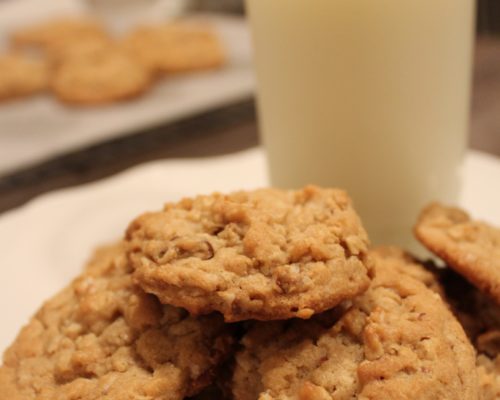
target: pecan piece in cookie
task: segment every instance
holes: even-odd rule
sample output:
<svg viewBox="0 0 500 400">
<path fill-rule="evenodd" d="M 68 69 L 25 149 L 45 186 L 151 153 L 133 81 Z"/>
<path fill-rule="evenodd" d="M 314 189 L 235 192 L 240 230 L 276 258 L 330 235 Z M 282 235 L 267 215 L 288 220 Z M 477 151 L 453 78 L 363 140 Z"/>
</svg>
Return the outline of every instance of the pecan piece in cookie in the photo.
<svg viewBox="0 0 500 400">
<path fill-rule="evenodd" d="M 4 356 L 4 364 L 0 368 L 0 400 L 93 400 L 97 399 L 122 400 L 180 400 L 197 393 L 212 382 L 216 369 L 227 357 L 232 348 L 233 340 L 231 328 L 223 323 L 222 316 L 210 315 L 197 319 L 189 316 L 185 311 L 168 305 L 162 306 L 154 296 L 146 294 L 133 283 L 130 269 L 125 257 L 123 245 L 119 244 L 100 251 L 81 276 L 59 294 L 47 302 L 24 328 Z"/>
<path fill-rule="evenodd" d="M 146 291 L 157 295 L 163 303 L 185 308 L 194 314 L 203 314 L 215 311 L 221 312 L 227 321 L 250 319 L 271 320 L 297 317 L 306 319 L 366 290 L 370 281 L 369 270 L 364 261 L 368 239 L 346 193 L 335 189 L 321 189 L 313 186 L 297 191 L 283 191 L 275 189 L 266 189 L 222 195 L 201 196 L 166 205 L 163 211 L 145 214 L 134 221 L 128 229 L 127 236 L 131 249 L 130 255 L 138 284 Z"/>
<path fill-rule="evenodd" d="M 236 355 L 236 367 L 233 379 L 233 393 L 236 400 L 332 400 L 371 399 L 418 400 L 453 399 L 469 400 L 478 399 L 478 387 L 474 351 L 463 330 L 441 299 L 440 295 L 429 289 L 419 278 L 427 274 L 413 261 L 396 253 L 376 250 L 370 253 L 369 258 L 374 265 L 375 277 L 367 291 L 353 300 L 351 306 L 338 321 L 329 327 L 324 327 L 313 321 L 259 323 L 242 340 L 244 349 Z"/>
</svg>

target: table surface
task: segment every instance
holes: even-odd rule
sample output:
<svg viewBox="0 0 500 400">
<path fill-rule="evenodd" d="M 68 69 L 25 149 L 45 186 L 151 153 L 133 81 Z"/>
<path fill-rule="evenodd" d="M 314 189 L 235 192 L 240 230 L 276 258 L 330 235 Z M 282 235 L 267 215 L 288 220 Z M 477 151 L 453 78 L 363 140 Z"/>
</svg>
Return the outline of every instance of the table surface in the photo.
<svg viewBox="0 0 500 400">
<path fill-rule="evenodd" d="M 259 145 L 254 102 L 251 97 L 236 104 L 200 114 L 168 125 L 142 131 L 130 136 L 80 150 L 0 178 L 0 212 L 19 206 L 37 195 L 60 188 L 78 185 L 108 176 L 140 163 L 157 159 L 171 158 L 204 157 L 229 153 Z M 482 37 L 477 41 L 473 82 L 470 147 L 479 150 L 500 156 L 500 37 Z"/>
</svg>

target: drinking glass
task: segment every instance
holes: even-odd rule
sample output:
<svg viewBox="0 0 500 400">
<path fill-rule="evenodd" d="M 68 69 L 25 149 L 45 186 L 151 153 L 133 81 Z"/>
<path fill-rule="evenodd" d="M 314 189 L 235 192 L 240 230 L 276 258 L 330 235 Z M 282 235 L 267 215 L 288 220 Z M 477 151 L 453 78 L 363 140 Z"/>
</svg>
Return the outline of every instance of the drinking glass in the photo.
<svg viewBox="0 0 500 400">
<path fill-rule="evenodd" d="M 296 188 L 309 183 L 345 188 L 353 199 L 373 242 L 377 244 L 396 244 L 413 247 L 411 228 L 421 207 L 433 199 L 454 204 L 460 191 L 461 171 L 467 139 L 475 6 L 473 0 L 246 0 L 253 35 L 258 91 L 258 108 L 261 137 L 267 153 L 272 184 L 279 187 Z"/>
</svg>

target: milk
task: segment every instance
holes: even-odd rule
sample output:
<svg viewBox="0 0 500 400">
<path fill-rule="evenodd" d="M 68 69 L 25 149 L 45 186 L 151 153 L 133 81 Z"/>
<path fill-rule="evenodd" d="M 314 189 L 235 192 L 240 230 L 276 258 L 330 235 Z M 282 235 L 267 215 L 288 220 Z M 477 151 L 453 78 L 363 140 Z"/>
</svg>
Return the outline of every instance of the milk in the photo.
<svg viewBox="0 0 500 400">
<path fill-rule="evenodd" d="M 347 189 L 364 221 L 373 242 L 413 247 L 410 230 L 421 207 L 431 200 L 455 203 L 460 187 L 461 167 L 467 138 L 474 11 L 474 0 L 247 0 L 256 55 L 256 70 L 258 81 L 258 106 L 262 139 L 268 155 L 272 183 L 278 187 L 295 188 L 310 183 Z"/>
</svg>

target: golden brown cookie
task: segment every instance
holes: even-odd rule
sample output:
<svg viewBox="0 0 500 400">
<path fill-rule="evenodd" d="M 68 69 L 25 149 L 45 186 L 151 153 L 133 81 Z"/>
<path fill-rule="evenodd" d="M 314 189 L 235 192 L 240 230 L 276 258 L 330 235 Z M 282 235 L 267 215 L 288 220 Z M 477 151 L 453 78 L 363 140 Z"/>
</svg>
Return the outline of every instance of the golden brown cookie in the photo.
<svg viewBox="0 0 500 400">
<path fill-rule="evenodd" d="M 480 397 L 481 400 L 496 400 L 500 399 L 500 354 L 493 358 L 480 354 L 477 359 L 479 383 L 481 392 Z"/>
<path fill-rule="evenodd" d="M 43 50 L 68 40 L 74 41 L 75 40 L 93 38 L 107 38 L 108 34 L 105 29 L 98 21 L 88 18 L 65 18 L 48 21 L 33 26 L 27 27 L 16 32 L 11 37 L 12 46 L 16 48 L 25 47 L 35 47 Z"/>
<path fill-rule="evenodd" d="M 428 288 L 439 295 L 444 299 L 446 296 L 445 289 L 440 279 L 441 270 L 431 261 L 422 262 L 413 255 L 398 247 L 394 246 L 378 246 L 370 250 L 372 254 L 387 260 L 397 260 L 397 262 L 392 263 L 392 268 L 399 273 L 409 276 L 423 283 Z"/>
<path fill-rule="evenodd" d="M 295 317 L 308 318 L 364 291 L 369 285 L 369 271 L 363 260 L 367 247 L 368 239 L 345 191 L 310 186 L 298 191 L 286 191 L 267 189 L 223 195 L 200 196 L 164 206 L 163 211 L 144 214 L 130 225 L 127 232 L 136 279 L 146 291 L 157 295 L 163 303 L 176 305 L 187 309 L 194 314 L 203 314 L 215 311 L 221 312 L 227 321 L 250 319 L 272 320 Z"/>
<path fill-rule="evenodd" d="M 187 315 L 185 311 L 169 306 L 162 306 L 154 296 L 146 294 L 134 285 L 122 243 L 99 251 L 83 274 L 59 294 L 44 304 L 4 355 L 4 363 L 0 370 L 0 399 L 5 400 L 93 400 L 97 399 L 118 400 L 180 400 L 195 394 L 211 383 L 215 369 L 227 356 L 232 347 L 231 328 L 224 324 L 220 316 L 212 315 L 196 319 Z"/>
<path fill-rule="evenodd" d="M 478 383 L 475 365 L 475 353 L 460 325 L 439 296 L 405 270 L 419 268 L 415 263 L 391 253 L 375 251 L 369 255 L 374 265 L 375 277 L 367 291 L 353 300 L 351 305 L 339 321 L 328 327 L 314 321 L 290 321 L 257 324 L 242 340 L 244 349 L 235 356 L 237 364 L 233 380 L 233 393 L 236 400 L 324 400 L 379 399 L 390 400 L 478 399 Z"/>
<path fill-rule="evenodd" d="M 500 400 L 500 307 L 462 277 L 449 268 L 440 273 L 440 279 L 446 291 L 446 298 L 456 316 L 461 323 L 477 351 L 477 362 L 481 400 Z"/>
<path fill-rule="evenodd" d="M 467 213 L 457 208 L 444 206 L 436 203 L 428 206 L 422 211 L 415 228 L 415 233 L 418 239 L 430 250 L 447 262 L 451 267 L 500 304 L 500 230 L 485 223 L 471 220 Z"/>
<path fill-rule="evenodd" d="M 478 353 L 477 362 L 479 381 L 481 396 L 481 400 L 496 400 L 500 399 L 500 325 L 497 324 L 496 326 L 479 335 L 475 339 L 475 346 Z M 500 315 L 500 308 L 496 310 Z M 482 313 L 479 309 L 478 313 Z"/>
<path fill-rule="evenodd" d="M 425 284 L 430 289 L 439 294 L 446 302 L 460 323 L 474 346 L 477 353 L 476 365 L 478 370 L 479 390 L 479 399 L 484 400 L 500 400 L 500 307 L 450 268 L 438 268 L 431 262 L 427 262 L 425 270 L 421 268 L 405 268 L 408 273 Z M 389 250 L 396 256 L 398 249 L 381 249 L 387 255 Z M 406 260 L 411 261 L 411 256 L 405 255 Z"/>
<path fill-rule="evenodd" d="M 0 101 L 28 95 L 42 91 L 47 88 L 49 80 L 49 69 L 46 62 L 40 59 L 36 59 L 16 53 L 12 53 L 6 55 L 0 56 Z"/>
<path fill-rule="evenodd" d="M 56 69 L 51 85 L 52 89 L 59 99 L 68 103 L 84 105 L 92 105 L 124 100 L 138 96 L 149 88 L 151 81 L 151 73 L 139 63 L 135 62 L 129 55 L 117 49 L 110 49 L 105 47 L 101 49 L 94 49 L 85 55 L 67 59 Z"/>
<path fill-rule="evenodd" d="M 49 59 L 53 65 L 58 65 L 69 60 L 84 59 L 95 56 L 95 55 L 104 51 L 115 52 L 116 46 L 110 38 L 97 36 L 98 37 L 70 38 L 55 42 L 47 46 L 46 51 Z"/>
<path fill-rule="evenodd" d="M 131 33 L 123 42 L 124 48 L 151 70 L 163 73 L 174 73 L 216 68 L 222 66 L 225 61 L 225 54 L 221 43 L 217 36 L 210 28 L 194 23 L 182 23 L 178 22 L 156 27 L 142 27 Z"/>
<path fill-rule="evenodd" d="M 467 281 L 467 280 L 450 268 L 446 268 L 440 272 L 439 277 L 442 286 L 445 290 L 445 297 L 452 310 L 461 323 L 470 339 L 475 345 L 477 337 L 490 330 L 500 330 L 500 307 L 492 300 Z"/>
</svg>

